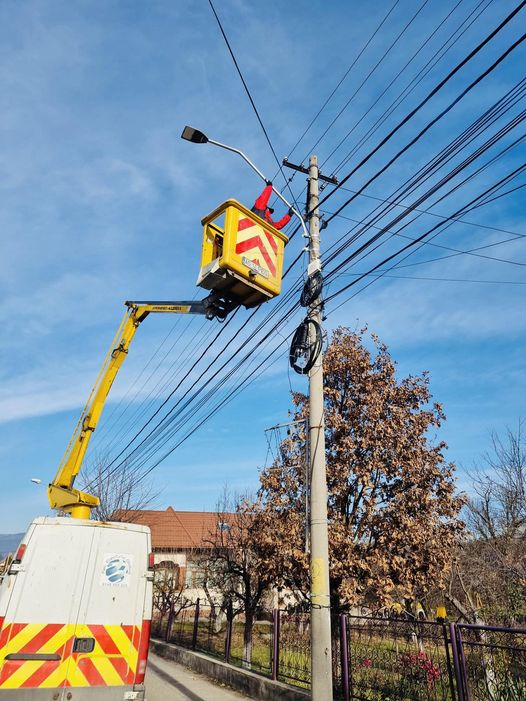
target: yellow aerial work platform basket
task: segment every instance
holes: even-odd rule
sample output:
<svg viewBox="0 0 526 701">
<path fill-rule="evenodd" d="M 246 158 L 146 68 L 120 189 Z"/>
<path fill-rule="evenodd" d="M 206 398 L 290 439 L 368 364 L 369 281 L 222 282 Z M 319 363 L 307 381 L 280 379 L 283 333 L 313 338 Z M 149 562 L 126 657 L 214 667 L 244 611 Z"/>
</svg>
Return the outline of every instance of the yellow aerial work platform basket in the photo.
<svg viewBox="0 0 526 701">
<path fill-rule="evenodd" d="M 282 274 L 284 245 L 288 242 L 288 237 L 235 200 L 230 199 L 220 205 L 211 213 L 202 219 L 204 230 L 200 271 L 197 285 L 209 290 L 213 290 L 230 301 L 248 308 L 256 306 L 280 294 Z"/>
</svg>

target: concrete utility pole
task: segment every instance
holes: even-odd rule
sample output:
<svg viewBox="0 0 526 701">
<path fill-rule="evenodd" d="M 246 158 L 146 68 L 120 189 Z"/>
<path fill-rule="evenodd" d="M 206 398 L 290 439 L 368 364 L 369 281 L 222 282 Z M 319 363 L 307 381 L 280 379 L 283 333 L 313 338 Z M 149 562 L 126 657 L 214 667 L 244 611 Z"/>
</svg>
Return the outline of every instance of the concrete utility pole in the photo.
<svg viewBox="0 0 526 701">
<path fill-rule="evenodd" d="M 323 354 L 320 346 L 318 355 L 309 371 L 309 447 L 311 486 L 310 515 L 310 543 L 311 547 L 310 562 L 311 584 L 311 675 L 312 701 L 332 701 L 332 665 L 328 541 L 326 467 L 325 454 L 323 364 Z M 319 230 L 319 179 L 336 185 L 338 181 L 334 176 L 327 177 L 319 173 L 316 156 L 311 156 L 308 170 L 301 164 L 296 166 L 284 158 L 283 165 L 303 173 L 308 173 L 308 187 L 307 210 L 310 218 L 308 234 L 304 220 L 276 189 L 275 194 L 290 207 L 299 218 L 305 236 L 309 237 L 309 260 L 308 277 L 321 270 Z M 208 143 L 236 153 L 241 156 L 260 177 L 264 178 L 263 173 L 238 149 L 211 139 L 202 132 L 186 125 L 181 136 L 189 142 L 203 144 Z M 309 308 L 309 322 L 309 340 L 311 349 L 317 348 L 318 339 L 316 329 L 321 329 L 322 319 L 321 296 L 311 301 Z"/>
<path fill-rule="evenodd" d="M 310 535 L 311 549 L 310 563 L 311 577 L 311 679 L 312 701 L 333 701 L 332 682 L 331 620 L 330 609 L 327 498 L 328 500 L 326 473 L 323 374 L 323 353 L 321 350 L 309 374 L 309 427 L 311 482 Z M 319 199 L 318 168 L 316 156 L 311 156 L 309 163 L 308 198 L 308 210 L 311 214 L 309 222 L 309 275 L 321 270 L 318 203 Z M 312 302 L 309 311 L 310 318 L 322 326 L 321 298 Z M 310 341 L 313 345 L 316 341 L 315 330 L 311 323 L 310 328 Z"/>
<path fill-rule="evenodd" d="M 332 680 L 331 618 L 330 603 L 327 502 L 328 498 L 326 474 L 323 370 L 323 354 L 320 346 L 318 356 L 309 371 L 309 464 L 311 488 L 310 495 L 310 551 L 311 595 L 311 679 L 312 701 L 333 701 Z M 308 169 L 302 164 L 293 164 L 284 158 L 283 165 L 308 175 L 307 211 L 309 216 L 309 259 L 308 274 L 309 278 L 321 270 L 319 230 L 320 226 L 318 206 L 319 200 L 319 179 L 337 186 L 338 182 L 334 175 L 326 176 L 319 172 L 316 156 L 311 156 Z M 322 300 L 321 293 L 317 297 L 313 295 L 309 308 L 309 349 L 317 349 L 317 328 L 321 333 L 322 321 Z M 292 367 L 301 374 L 305 374 L 302 369 L 298 369 L 291 361 Z"/>
</svg>

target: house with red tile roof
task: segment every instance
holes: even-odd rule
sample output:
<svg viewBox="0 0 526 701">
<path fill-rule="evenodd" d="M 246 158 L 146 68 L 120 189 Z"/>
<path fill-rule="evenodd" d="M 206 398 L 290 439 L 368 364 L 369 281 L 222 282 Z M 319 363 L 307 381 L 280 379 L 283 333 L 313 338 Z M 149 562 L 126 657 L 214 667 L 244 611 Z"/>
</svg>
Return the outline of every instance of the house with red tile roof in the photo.
<svg viewBox="0 0 526 701">
<path fill-rule="evenodd" d="M 227 528 L 235 519 L 235 514 L 231 513 L 176 511 L 170 506 L 165 510 L 131 510 L 121 513 L 117 512 L 113 518 L 149 526 L 151 532 L 155 566 L 161 577 L 173 569 L 177 586 L 184 587 L 184 596 L 189 600 L 194 602 L 199 599 L 202 607 L 207 607 L 212 599 L 216 605 L 221 599 L 220 593 L 203 589 L 203 560 L 213 545 L 213 538 L 219 528 Z M 283 606 L 288 603 L 297 603 L 298 599 L 290 591 L 278 588 L 273 590 L 271 607 Z"/>
<path fill-rule="evenodd" d="M 219 515 L 214 512 L 175 511 L 171 506 L 164 510 L 130 510 L 122 514 L 116 513 L 114 518 L 149 526 L 151 531 L 155 565 L 159 569 L 173 569 L 179 571 L 178 582 L 187 587 L 186 595 L 192 598 L 203 598 L 205 594 L 201 587 L 202 583 L 202 573 L 199 562 L 212 546 L 212 536 L 217 530 Z M 227 519 L 231 514 L 223 514 L 223 518 Z"/>
</svg>

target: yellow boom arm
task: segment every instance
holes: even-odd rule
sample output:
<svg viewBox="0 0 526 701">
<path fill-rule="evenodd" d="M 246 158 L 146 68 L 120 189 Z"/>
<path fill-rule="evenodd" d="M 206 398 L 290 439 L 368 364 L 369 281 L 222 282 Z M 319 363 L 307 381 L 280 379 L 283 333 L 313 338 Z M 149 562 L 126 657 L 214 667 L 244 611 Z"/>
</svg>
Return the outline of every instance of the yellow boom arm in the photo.
<svg viewBox="0 0 526 701">
<path fill-rule="evenodd" d="M 99 504 L 98 497 L 73 488 L 74 481 L 80 470 L 90 439 L 98 424 L 105 402 L 114 380 L 128 352 L 129 346 L 141 322 L 152 312 L 186 314 L 190 313 L 203 314 L 210 318 L 220 315 L 212 302 L 208 298 L 200 302 L 126 302 L 127 309 L 105 361 L 71 438 L 54 479 L 48 486 L 48 497 L 51 508 L 67 512 L 77 518 L 89 518 L 91 510 Z"/>
</svg>

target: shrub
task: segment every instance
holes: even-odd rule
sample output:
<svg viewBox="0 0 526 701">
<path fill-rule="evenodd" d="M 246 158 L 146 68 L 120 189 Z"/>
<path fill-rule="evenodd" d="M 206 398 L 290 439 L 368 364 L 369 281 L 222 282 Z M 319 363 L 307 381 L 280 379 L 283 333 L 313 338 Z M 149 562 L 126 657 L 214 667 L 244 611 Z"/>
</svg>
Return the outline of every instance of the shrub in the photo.
<svg viewBox="0 0 526 701">
<path fill-rule="evenodd" d="M 416 653 L 405 653 L 401 655 L 400 660 L 402 667 L 402 673 L 405 679 L 421 684 L 424 683 L 429 687 L 433 687 L 440 678 L 442 673 L 440 667 L 434 664 L 431 658 L 424 652 Z"/>
</svg>

